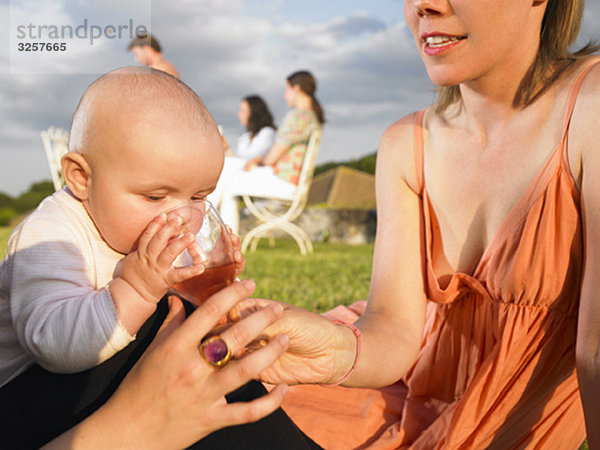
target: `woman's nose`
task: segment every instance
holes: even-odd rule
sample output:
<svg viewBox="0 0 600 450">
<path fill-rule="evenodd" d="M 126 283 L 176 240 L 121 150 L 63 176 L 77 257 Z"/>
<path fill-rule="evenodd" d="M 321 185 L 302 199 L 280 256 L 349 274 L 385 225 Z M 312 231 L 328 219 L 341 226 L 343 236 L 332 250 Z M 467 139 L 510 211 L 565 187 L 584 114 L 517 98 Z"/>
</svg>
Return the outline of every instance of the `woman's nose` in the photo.
<svg viewBox="0 0 600 450">
<path fill-rule="evenodd" d="M 417 14 L 421 17 L 441 14 L 443 7 L 442 3 L 446 2 L 446 0 L 410 0 L 412 2 Z"/>
</svg>

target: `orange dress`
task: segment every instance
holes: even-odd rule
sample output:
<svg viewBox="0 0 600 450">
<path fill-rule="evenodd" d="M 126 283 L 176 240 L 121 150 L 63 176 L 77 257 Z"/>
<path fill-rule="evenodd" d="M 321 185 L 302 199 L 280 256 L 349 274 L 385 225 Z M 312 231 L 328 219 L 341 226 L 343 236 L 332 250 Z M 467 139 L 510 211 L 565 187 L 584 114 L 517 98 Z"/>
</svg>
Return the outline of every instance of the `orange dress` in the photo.
<svg viewBox="0 0 600 450">
<path fill-rule="evenodd" d="M 443 286 L 432 270 L 433 244 L 441 238 L 423 177 L 422 111 L 415 115 L 415 150 L 419 169 L 425 231 L 423 250 L 426 259 L 424 275 L 428 304 L 423 344 L 416 362 L 403 380 L 385 389 L 357 389 L 340 387 L 298 386 L 290 389 L 283 407 L 300 428 L 326 449 L 374 448 L 455 449 L 507 449 L 520 448 L 577 449 L 585 438 L 585 427 L 575 368 L 575 346 L 583 255 L 580 195 L 569 169 L 567 138 L 568 125 L 582 80 L 589 69 L 589 64 L 578 77 L 569 94 L 561 141 L 538 174 L 508 215 L 485 251 L 473 274 L 455 273 Z M 356 320 L 364 309 L 364 303 L 329 311 L 328 316 Z"/>
</svg>

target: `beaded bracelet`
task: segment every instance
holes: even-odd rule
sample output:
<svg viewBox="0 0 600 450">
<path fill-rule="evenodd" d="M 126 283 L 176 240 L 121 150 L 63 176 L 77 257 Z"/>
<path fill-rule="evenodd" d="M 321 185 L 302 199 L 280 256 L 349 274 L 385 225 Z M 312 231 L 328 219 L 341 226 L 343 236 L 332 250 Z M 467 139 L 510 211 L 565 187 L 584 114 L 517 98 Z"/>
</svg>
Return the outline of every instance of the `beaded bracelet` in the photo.
<svg viewBox="0 0 600 450">
<path fill-rule="evenodd" d="M 344 321 L 335 319 L 337 320 L 332 320 L 333 323 L 345 326 L 349 328 L 353 333 L 356 337 L 357 341 L 357 349 L 354 362 L 351 368 L 342 379 L 335 383 L 328 385 L 331 386 L 338 386 L 348 379 L 350 376 L 356 369 L 360 359 L 361 354 L 362 342 L 362 336 L 360 330 L 351 323 Z"/>
</svg>

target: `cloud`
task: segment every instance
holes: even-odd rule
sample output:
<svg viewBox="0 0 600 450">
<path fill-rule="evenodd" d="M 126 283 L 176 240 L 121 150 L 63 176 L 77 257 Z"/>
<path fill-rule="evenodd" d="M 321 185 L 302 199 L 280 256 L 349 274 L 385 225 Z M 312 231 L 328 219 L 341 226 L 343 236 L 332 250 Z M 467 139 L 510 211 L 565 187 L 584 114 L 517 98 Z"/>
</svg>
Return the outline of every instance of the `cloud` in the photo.
<svg viewBox="0 0 600 450">
<path fill-rule="evenodd" d="M 385 29 L 386 27 L 385 23 L 381 20 L 370 16 L 368 12 L 364 11 L 360 11 L 348 17 L 341 17 L 337 18 L 329 24 L 330 31 L 340 38 L 355 37 L 362 35 L 364 33 L 373 33 Z"/>
<path fill-rule="evenodd" d="M 587 0 L 585 3 L 585 7 L 578 45 L 586 44 L 591 39 L 600 44 L 600 2 L 597 0 Z"/>
</svg>

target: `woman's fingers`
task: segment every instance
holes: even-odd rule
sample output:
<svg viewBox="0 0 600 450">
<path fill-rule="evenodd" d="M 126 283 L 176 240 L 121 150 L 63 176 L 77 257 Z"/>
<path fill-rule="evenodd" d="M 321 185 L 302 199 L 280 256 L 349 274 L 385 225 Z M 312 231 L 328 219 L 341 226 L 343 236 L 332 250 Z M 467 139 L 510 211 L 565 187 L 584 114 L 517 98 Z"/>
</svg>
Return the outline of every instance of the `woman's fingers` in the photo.
<svg viewBox="0 0 600 450">
<path fill-rule="evenodd" d="M 288 306 L 284 303 L 272 300 L 256 298 L 248 298 L 238 303 L 235 308 L 238 319 L 246 317 L 252 314 L 257 311 L 262 309 L 270 305 L 277 303 L 281 304 L 284 309 Z"/>
<path fill-rule="evenodd" d="M 278 319 L 282 317 L 283 313 L 283 307 L 279 304 L 275 303 L 257 311 L 253 314 L 227 328 L 220 336 L 227 344 L 232 353 L 236 354 L 242 350 L 260 334 L 266 328 Z"/>
<path fill-rule="evenodd" d="M 244 320 L 236 323 L 227 327 L 223 327 L 219 330 L 213 329 L 209 340 L 204 341 L 200 351 L 206 358 L 208 362 L 222 368 L 226 365 L 231 358 L 238 358 L 242 356 L 247 345 L 258 337 L 261 332 L 283 315 L 283 308 L 279 304 L 274 304 L 257 312 Z M 266 367 L 256 367 L 253 375 L 244 374 L 240 377 L 233 379 L 234 383 L 245 382 L 256 376 L 266 368 Z M 235 385 L 231 386 L 227 385 L 224 389 L 235 388 Z M 267 366 L 271 364 L 274 360 L 266 362 Z M 265 340 L 264 345 L 268 342 Z"/>
<path fill-rule="evenodd" d="M 219 320 L 222 317 L 240 301 L 253 293 L 256 287 L 254 282 L 250 280 L 246 280 L 239 282 L 235 282 L 210 297 L 195 310 L 179 328 L 177 332 L 183 334 L 182 341 L 187 342 L 188 345 L 198 347 L 202 339 L 205 335 Z"/>
<path fill-rule="evenodd" d="M 220 428 L 225 426 L 236 425 L 254 422 L 268 415 L 276 410 L 281 404 L 288 391 L 288 386 L 283 384 L 278 386 L 265 395 L 249 402 L 237 402 L 229 404 L 223 406 L 218 415 L 217 419 Z"/>
<path fill-rule="evenodd" d="M 259 374 L 269 367 L 288 349 L 289 343 L 288 337 L 284 335 L 279 335 L 271 339 L 266 346 L 256 351 L 246 354 L 243 358 L 230 362 L 216 373 L 213 379 L 215 383 L 225 392 L 229 392 L 246 383 L 253 379 L 258 378 Z"/>
</svg>

